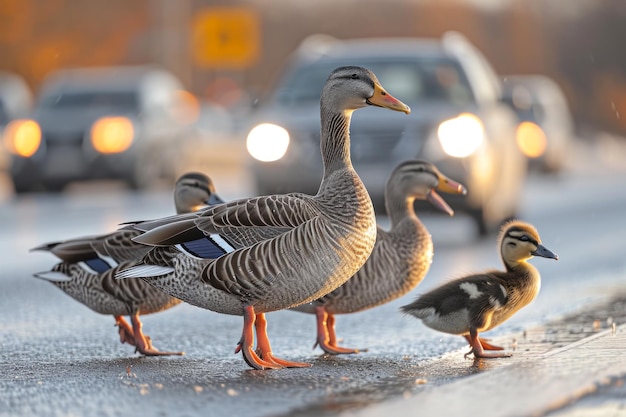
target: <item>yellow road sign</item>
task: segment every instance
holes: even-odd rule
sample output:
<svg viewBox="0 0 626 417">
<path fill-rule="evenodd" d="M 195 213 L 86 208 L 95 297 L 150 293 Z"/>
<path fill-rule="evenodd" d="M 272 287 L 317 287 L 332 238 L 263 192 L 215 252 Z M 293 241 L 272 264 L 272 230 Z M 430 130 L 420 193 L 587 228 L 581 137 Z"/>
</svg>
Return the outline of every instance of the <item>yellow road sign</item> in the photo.
<svg viewBox="0 0 626 417">
<path fill-rule="evenodd" d="M 258 58 L 260 46 L 260 27 L 258 15 L 251 8 L 241 7 L 217 7 L 203 9 L 195 14 L 192 26 L 192 47 L 194 59 L 197 65 L 207 68 L 217 68 L 240 69 L 252 65 Z"/>
</svg>

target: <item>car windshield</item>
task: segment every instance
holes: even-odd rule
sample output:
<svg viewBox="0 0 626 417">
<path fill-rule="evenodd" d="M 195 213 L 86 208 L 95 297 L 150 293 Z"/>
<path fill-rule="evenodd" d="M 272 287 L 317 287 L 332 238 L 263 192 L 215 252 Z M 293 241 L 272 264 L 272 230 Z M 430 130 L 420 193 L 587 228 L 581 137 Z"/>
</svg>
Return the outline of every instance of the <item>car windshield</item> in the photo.
<svg viewBox="0 0 626 417">
<path fill-rule="evenodd" d="M 110 109 L 120 111 L 137 111 L 139 105 L 137 94 L 132 91 L 82 91 L 80 92 L 61 92 L 57 94 L 53 94 L 43 97 L 39 105 L 42 107 L 67 108 L 83 108 L 87 107 L 105 109 Z"/>
<path fill-rule="evenodd" d="M 357 63 L 372 70 L 388 91 L 393 92 L 405 102 L 413 103 L 438 101 L 461 105 L 472 103 L 474 99 L 471 89 L 463 71 L 454 60 L 443 57 L 392 61 L 388 60 L 361 60 Z M 346 65 L 346 61 L 322 61 L 307 66 L 299 67 L 289 75 L 278 91 L 276 97 L 277 103 L 282 106 L 291 106 L 311 102 L 319 102 L 321 91 L 328 75 L 335 67 Z"/>
</svg>

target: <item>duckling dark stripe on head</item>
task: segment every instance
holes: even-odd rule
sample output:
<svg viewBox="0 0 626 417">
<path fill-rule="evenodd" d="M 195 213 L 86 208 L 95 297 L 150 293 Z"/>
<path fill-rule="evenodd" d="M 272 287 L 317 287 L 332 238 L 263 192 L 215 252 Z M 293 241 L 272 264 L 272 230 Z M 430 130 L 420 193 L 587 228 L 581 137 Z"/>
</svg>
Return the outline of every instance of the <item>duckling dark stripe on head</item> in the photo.
<svg viewBox="0 0 626 417">
<path fill-rule="evenodd" d="M 212 234 L 212 235 L 183 243 L 176 246 L 181 250 L 195 257 L 203 259 L 215 259 L 227 253 L 234 251 L 234 247 L 224 238 L 217 234 Z"/>
<path fill-rule="evenodd" d="M 521 241 L 527 241 L 532 243 L 536 246 L 538 246 L 538 241 L 533 238 L 529 236 L 527 232 L 520 228 L 513 228 L 507 231 L 506 237 L 507 237 Z"/>
</svg>

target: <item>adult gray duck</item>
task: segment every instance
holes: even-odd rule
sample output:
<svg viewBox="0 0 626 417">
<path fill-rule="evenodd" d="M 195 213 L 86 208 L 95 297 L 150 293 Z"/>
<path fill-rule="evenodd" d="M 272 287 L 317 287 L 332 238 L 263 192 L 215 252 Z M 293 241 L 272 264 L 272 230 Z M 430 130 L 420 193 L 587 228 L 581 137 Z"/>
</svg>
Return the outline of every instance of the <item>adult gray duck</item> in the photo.
<svg viewBox="0 0 626 417">
<path fill-rule="evenodd" d="M 244 316 L 244 327 L 236 351 L 241 351 L 246 362 L 255 369 L 311 366 L 305 363 L 287 361 L 273 356 L 267 333 L 264 313 L 288 308 L 317 299 L 338 287 L 360 269 L 371 252 L 376 238 L 376 225 L 373 207 L 367 191 L 351 164 L 349 128 L 353 111 L 369 106 L 377 106 L 409 114 L 410 108 L 386 92 L 372 72 L 364 68 L 351 66 L 337 68 L 330 74 L 322 91 L 320 102 L 321 124 L 321 150 L 323 162 L 323 176 L 318 193 L 313 196 L 298 193 L 264 196 L 230 202 L 203 210 L 195 214 L 178 216 L 135 224 L 136 229 L 146 232 L 133 240 L 156 247 L 144 259 L 144 264 L 118 274 L 120 278 L 143 277 L 162 290 L 191 304 L 221 313 Z M 253 349 L 255 329 L 257 334 L 258 353 Z"/>
<path fill-rule="evenodd" d="M 146 255 L 150 248 L 131 240 L 141 233 L 128 227 L 106 235 L 84 237 L 58 242 L 44 244 L 31 250 L 50 252 L 63 261 L 46 272 L 36 273 L 35 277 L 49 281 L 71 297 L 98 313 L 113 315 L 119 328 L 120 342 L 135 345 L 137 352 L 148 356 L 165 355 L 178 355 L 182 352 L 163 352 L 153 347 L 149 336 L 143 334 L 139 315 L 162 311 L 179 304 L 179 300 L 142 281 L 119 281 L 114 278 L 115 272 L 132 265 Z M 216 193 L 212 180 L 202 173 L 191 172 L 183 175 L 177 180 L 174 190 L 174 199 L 177 213 L 187 213 L 209 205 L 223 202 Z M 130 315 L 132 328 L 124 318 L 123 315 Z"/>
<path fill-rule="evenodd" d="M 507 320 L 520 309 L 530 303 L 538 294 L 540 287 L 540 275 L 537 269 L 527 261 L 535 256 L 558 260 L 558 256 L 541 244 L 541 240 L 537 231 L 532 225 L 518 220 L 513 220 L 503 225 L 498 238 L 499 250 L 505 271 L 493 270 L 461 277 L 446 283 L 420 296 L 413 302 L 400 308 L 403 312 L 419 319 L 428 327 L 446 333 L 461 335 L 470 343 L 471 349 L 465 356 L 473 354 L 475 358 L 494 358 L 511 356 L 507 353 L 486 351 L 502 351 L 502 347 L 493 345 L 486 340 L 479 337 L 479 333 L 490 330 Z"/>
<path fill-rule="evenodd" d="M 389 302 L 406 294 L 421 282 L 429 270 L 433 255 L 433 245 L 431 235 L 415 213 L 414 204 L 415 200 L 427 200 L 438 209 L 452 216 L 454 212 L 436 191 L 458 194 L 465 194 L 466 190 L 464 186 L 445 176 L 430 161 L 410 160 L 400 164 L 392 172 L 385 187 L 385 204 L 391 225 L 389 232 L 378 226 L 375 246 L 368 260 L 358 272 L 339 288 L 313 302 L 293 308 L 293 310 L 317 315 L 317 344 L 328 354 L 341 354 L 358 353 L 360 349 L 351 349 L 338 346 L 335 331 L 335 315 L 359 312 Z"/>
</svg>

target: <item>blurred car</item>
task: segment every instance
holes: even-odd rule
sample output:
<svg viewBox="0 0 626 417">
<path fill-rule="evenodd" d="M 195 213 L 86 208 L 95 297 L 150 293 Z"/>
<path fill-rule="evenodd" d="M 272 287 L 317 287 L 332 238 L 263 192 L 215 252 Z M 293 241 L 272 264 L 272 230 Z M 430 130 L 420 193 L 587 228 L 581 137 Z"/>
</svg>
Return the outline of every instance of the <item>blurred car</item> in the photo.
<svg viewBox="0 0 626 417">
<path fill-rule="evenodd" d="M 252 157 L 250 166 L 259 194 L 290 192 L 316 193 L 320 183 L 322 167 L 319 145 L 320 128 L 319 99 L 325 80 L 334 68 L 345 65 L 359 65 L 371 69 L 390 93 L 412 107 L 412 114 L 408 115 L 367 108 L 354 113 L 351 128 L 351 153 L 353 164 L 369 191 L 377 212 L 383 212 L 385 183 L 391 170 L 401 161 L 411 158 L 422 158 L 434 162 L 443 172 L 466 185 L 470 191 L 466 197 L 450 198 L 454 208 L 468 213 L 475 219 L 480 234 L 486 234 L 506 219 L 515 215 L 521 190 L 526 176 L 526 161 L 515 145 L 516 116 L 501 100 L 500 82 L 482 54 L 459 33 L 447 33 L 440 39 L 399 38 L 395 39 L 306 40 L 294 55 L 268 100 L 261 104 L 252 117 L 253 123 L 246 140 L 248 150 Z"/>
<path fill-rule="evenodd" d="M 506 75 L 504 79 L 504 89 L 503 98 L 517 114 L 520 122 L 517 131 L 516 140 L 521 151 L 529 158 L 530 166 L 550 173 L 558 173 L 563 168 L 563 157 L 572 143 L 574 134 L 574 123 L 564 93 L 555 81 L 544 75 Z"/>
<path fill-rule="evenodd" d="M 178 142 L 184 138 L 189 124 L 184 118 L 185 93 L 179 80 L 169 72 L 152 66 L 60 70 L 50 75 L 43 84 L 31 118 L 14 120 L 5 128 L 4 141 L 12 156 L 10 172 L 17 192 L 42 189 L 59 190 L 71 181 L 97 179 L 122 179 L 134 188 L 146 188 L 154 179 L 162 177 L 174 178 L 170 168 Z"/>
<path fill-rule="evenodd" d="M 32 93 L 25 80 L 20 76 L 11 72 L 0 71 L 0 137 L 2 137 L 5 127 L 11 120 L 27 116 L 30 112 L 32 107 Z M 0 170 L 3 174 L 8 170 L 9 162 L 9 156 L 3 142 L 0 140 Z"/>
</svg>

